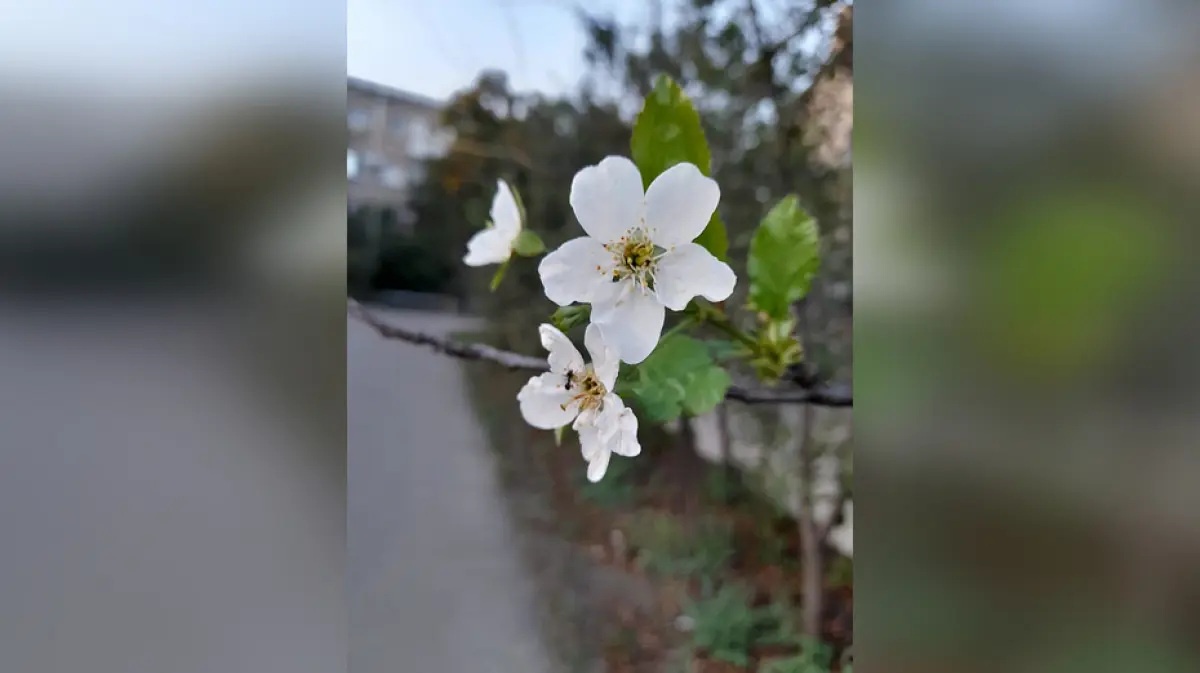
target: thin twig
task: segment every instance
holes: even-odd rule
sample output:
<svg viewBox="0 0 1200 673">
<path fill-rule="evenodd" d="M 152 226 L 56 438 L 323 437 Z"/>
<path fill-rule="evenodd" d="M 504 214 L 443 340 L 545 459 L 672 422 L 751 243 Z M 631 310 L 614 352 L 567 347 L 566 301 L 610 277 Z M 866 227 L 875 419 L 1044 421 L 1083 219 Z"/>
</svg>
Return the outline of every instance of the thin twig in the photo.
<svg viewBox="0 0 1200 673">
<path fill-rule="evenodd" d="M 419 345 L 426 345 L 443 354 L 463 359 L 493 362 L 511 370 L 549 370 L 546 359 L 522 355 L 480 344 L 465 344 L 382 321 L 355 301 L 349 301 L 348 306 L 348 313 L 369 326 L 385 338 L 396 339 Z"/>
<path fill-rule="evenodd" d="M 384 322 L 358 303 L 350 299 L 348 303 L 348 314 L 372 328 L 383 337 L 431 347 L 436 352 L 463 359 L 491 362 L 512 370 L 546 371 L 548 366 L 546 359 L 506 351 L 481 344 L 466 344 L 442 337 Z M 762 389 L 750 389 L 734 385 L 727 390 L 726 398 L 749 404 L 807 404 L 832 407 L 852 407 L 852 395 L 849 386 L 824 385 L 808 388 L 791 388 L 774 390 Z"/>
</svg>

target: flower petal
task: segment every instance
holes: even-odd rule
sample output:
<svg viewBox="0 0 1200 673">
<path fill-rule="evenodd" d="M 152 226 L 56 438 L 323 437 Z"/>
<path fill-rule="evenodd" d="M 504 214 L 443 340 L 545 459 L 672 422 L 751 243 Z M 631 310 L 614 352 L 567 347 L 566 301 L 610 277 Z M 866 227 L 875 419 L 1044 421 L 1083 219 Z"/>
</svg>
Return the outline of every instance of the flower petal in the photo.
<svg viewBox="0 0 1200 673">
<path fill-rule="evenodd" d="M 728 265 L 720 261 L 700 245 L 693 243 L 687 243 L 663 254 L 659 261 L 655 276 L 655 292 L 663 305 L 674 311 L 682 311 L 693 297 L 700 295 L 711 301 L 723 301 L 730 296 L 736 283 L 736 276 Z"/>
<path fill-rule="evenodd" d="M 505 233 L 493 227 L 489 227 L 474 234 L 467 244 L 468 251 L 463 260 L 466 265 L 475 267 L 501 263 L 508 259 L 511 254 L 511 240 Z"/>
<path fill-rule="evenodd" d="M 574 419 L 578 412 L 578 403 L 571 401 L 571 393 L 564 388 L 565 376 L 553 373 L 547 373 L 530 379 L 517 395 L 521 413 L 527 423 L 536 428 L 543 429 L 553 429 L 567 425 Z"/>
<path fill-rule="evenodd" d="M 632 410 L 628 408 L 623 408 L 618 415 L 616 421 L 618 426 L 616 434 L 609 444 L 612 452 L 625 457 L 633 457 L 640 454 L 641 448 L 637 438 L 638 422 Z"/>
<path fill-rule="evenodd" d="M 586 329 L 584 340 L 585 347 L 590 355 L 594 371 L 607 391 L 611 391 L 615 384 L 619 369 L 620 360 L 615 349 L 604 340 L 601 328 L 592 322 Z"/>
<path fill-rule="evenodd" d="M 638 424 L 636 417 L 631 409 L 627 408 L 620 397 L 611 393 L 606 395 L 603 402 L 602 411 L 594 421 L 599 430 L 599 437 L 603 446 L 614 453 L 619 455 L 631 457 L 640 454 L 640 448 L 636 436 Z"/>
<path fill-rule="evenodd" d="M 640 363 L 653 351 L 661 334 L 665 315 L 663 306 L 653 294 L 634 288 L 624 293 L 615 302 L 595 303 L 592 309 L 592 322 L 600 326 L 605 342 L 613 346 L 619 355 L 621 361 L 631 364 Z"/>
<path fill-rule="evenodd" d="M 539 335 L 542 346 L 549 352 L 548 361 L 551 372 L 564 376 L 568 371 L 575 372 L 582 372 L 584 368 L 584 362 L 582 356 L 567 336 L 550 324 L 540 324 L 539 329 Z"/>
<path fill-rule="evenodd" d="M 576 302 L 590 303 L 602 283 L 611 282 L 611 272 L 614 261 L 601 242 L 589 237 L 580 237 L 568 241 L 542 259 L 538 269 L 546 296 L 561 307 Z"/>
<path fill-rule="evenodd" d="M 508 184 L 502 180 L 497 180 L 497 191 L 494 197 L 489 214 L 495 228 L 514 238 L 519 234 L 521 227 L 520 211 L 514 196 Z"/>
<path fill-rule="evenodd" d="M 602 448 L 596 456 L 592 460 L 588 462 L 587 474 L 587 478 L 590 482 L 595 483 L 601 480 L 606 472 L 611 458 L 611 452 L 606 448 Z"/>
<path fill-rule="evenodd" d="M 595 459 L 604 448 L 596 422 L 596 416 L 594 411 L 583 411 L 576 420 L 573 427 L 579 436 L 582 456 L 586 462 L 590 462 Z"/>
<path fill-rule="evenodd" d="M 695 165 L 688 163 L 681 163 L 673 166 L 658 176 L 646 191 L 645 222 L 654 243 L 665 248 L 691 242 L 704 230 L 717 206 L 720 198 L 720 190 L 717 182 L 703 175 Z"/>
<path fill-rule="evenodd" d="M 644 195 L 641 175 L 635 164 L 629 158 L 618 156 L 609 156 L 596 165 L 583 168 L 573 178 L 569 199 L 571 207 L 584 230 L 591 236 L 603 243 L 611 242 L 641 223 L 644 212 Z"/>
</svg>

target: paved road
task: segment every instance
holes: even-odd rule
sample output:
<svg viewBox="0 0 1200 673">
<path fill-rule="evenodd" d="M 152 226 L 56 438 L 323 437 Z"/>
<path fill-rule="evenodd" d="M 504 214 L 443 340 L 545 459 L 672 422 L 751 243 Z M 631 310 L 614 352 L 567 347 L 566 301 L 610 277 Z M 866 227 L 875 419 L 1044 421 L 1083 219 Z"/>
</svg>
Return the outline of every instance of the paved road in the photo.
<svg viewBox="0 0 1200 673">
<path fill-rule="evenodd" d="M 352 673 L 401 673 L 409 671 L 445 673 L 549 673 L 554 670 L 541 644 L 533 615 L 533 585 L 522 571 L 510 522 L 506 518 L 484 433 L 471 412 L 459 363 L 422 348 L 379 338 L 372 330 L 352 320 L 347 334 L 348 418 L 348 552 L 347 585 L 350 620 L 350 669 Z M 462 318 L 391 310 L 386 318 L 426 330 L 449 332 L 471 325 Z"/>
</svg>

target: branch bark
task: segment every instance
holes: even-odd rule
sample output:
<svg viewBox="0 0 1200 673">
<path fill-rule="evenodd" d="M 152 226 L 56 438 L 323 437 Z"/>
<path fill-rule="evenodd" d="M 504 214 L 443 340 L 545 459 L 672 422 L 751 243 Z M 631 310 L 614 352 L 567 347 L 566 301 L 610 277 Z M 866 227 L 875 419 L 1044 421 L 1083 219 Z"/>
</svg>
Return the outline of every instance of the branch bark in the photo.
<svg viewBox="0 0 1200 673">
<path fill-rule="evenodd" d="M 512 370 L 532 370 L 545 371 L 549 369 L 545 359 L 522 355 L 480 344 L 464 344 L 448 339 L 382 321 L 356 301 L 350 300 L 348 304 L 348 314 L 374 329 L 377 333 L 386 338 L 402 340 L 412 344 L 429 346 L 436 352 L 463 359 L 471 360 L 488 361 Z"/>
<path fill-rule="evenodd" d="M 438 353 L 462 359 L 491 362 L 512 370 L 545 371 L 549 369 L 545 359 L 506 351 L 481 344 L 467 344 L 382 321 L 356 301 L 350 300 L 348 304 L 348 314 L 370 327 L 382 337 L 430 347 Z M 763 389 L 751 389 L 735 385 L 726 392 L 726 398 L 748 404 L 805 404 L 833 407 L 851 407 L 853 403 L 852 392 L 849 386 L 837 385 L 821 385 L 808 388 L 793 388 L 773 390 Z"/>
</svg>

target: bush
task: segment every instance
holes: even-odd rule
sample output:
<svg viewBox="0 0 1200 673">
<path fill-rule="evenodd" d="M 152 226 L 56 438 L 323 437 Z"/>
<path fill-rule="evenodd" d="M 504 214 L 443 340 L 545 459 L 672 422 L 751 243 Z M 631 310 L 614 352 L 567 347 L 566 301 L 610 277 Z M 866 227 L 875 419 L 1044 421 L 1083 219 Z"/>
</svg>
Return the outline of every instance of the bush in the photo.
<svg viewBox="0 0 1200 673">
<path fill-rule="evenodd" d="M 654 512 L 643 514 L 630 523 L 628 534 L 631 543 L 637 551 L 637 564 L 648 573 L 660 575 L 713 579 L 726 569 L 734 551 L 732 528 L 724 522 L 705 518 L 690 528 L 681 525 L 672 515 Z"/>
<path fill-rule="evenodd" d="M 693 621 L 692 634 L 693 644 L 715 659 L 743 666 L 749 665 L 751 649 L 756 645 L 778 642 L 782 624 L 778 610 L 775 606 L 760 608 L 753 607 L 753 596 L 748 588 L 740 584 L 730 584 L 713 593 L 710 589 L 712 583 L 706 582 L 703 599 L 686 604 L 684 612 Z"/>
</svg>

